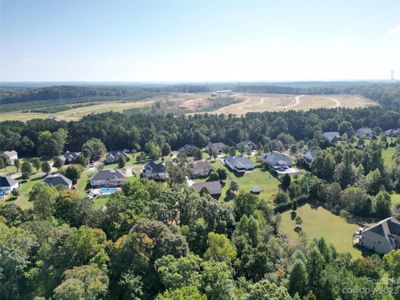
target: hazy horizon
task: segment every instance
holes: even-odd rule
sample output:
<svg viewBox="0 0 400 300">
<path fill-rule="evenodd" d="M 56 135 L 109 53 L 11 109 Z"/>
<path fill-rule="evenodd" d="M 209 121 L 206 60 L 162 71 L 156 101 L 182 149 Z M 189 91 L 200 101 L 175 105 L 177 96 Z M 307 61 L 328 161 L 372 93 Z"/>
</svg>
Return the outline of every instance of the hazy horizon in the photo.
<svg viewBox="0 0 400 300">
<path fill-rule="evenodd" d="M 396 70 L 395 78 L 400 78 L 400 2 L 395 0 L 375 1 L 272 1 L 114 1 L 0 1 L 1 23 L 0 82 L 108 82 L 171 83 L 271 82 L 350 81 L 377 81 L 390 79 L 390 70 Z"/>
</svg>

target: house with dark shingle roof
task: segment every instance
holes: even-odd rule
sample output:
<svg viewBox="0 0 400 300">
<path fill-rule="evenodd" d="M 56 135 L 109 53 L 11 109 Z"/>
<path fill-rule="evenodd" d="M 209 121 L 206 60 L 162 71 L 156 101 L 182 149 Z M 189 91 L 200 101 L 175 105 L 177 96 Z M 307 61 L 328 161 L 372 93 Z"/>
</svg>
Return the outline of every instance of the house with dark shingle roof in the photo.
<svg viewBox="0 0 400 300">
<path fill-rule="evenodd" d="M 301 156 L 305 159 L 307 163 L 311 164 L 317 156 L 318 155 L 318 151 L 314 149 L 315 150 L 306 151 L 308 150 L 303 149 L 301 152 Z"/>
<path fill-rule="evenodd" d="M 204 189 L 206 189 L 211 196 L 217 199 L 221 195 L 221 191 L 222 187 L 220 181 L 209 181 L 211 182 L 194 183 L 192 186 L 192 187 L 195 191 L 199 193 Z"/>
<path fill-rule="evenodd" d="M 117 187 L 122 185 L 126 179 L 126 177 L 119 169 L 115 169 L 113 170 L 101 170 L 96 173 L 90 180 L 91 186 L 94 187 Z"/>
<path fill-rule="evenodd" d="M 211 151 L 219 153 L 222 153 L 224 149 L 226 146 L 225 144 L 221 142 L 213 143 L 210 142 L 205 149 L 207 151 Z"/>
<path fill-rule="evenodd" d="M 264 153 L 258 158 L 262 161 L 266 163 L 271 167 L 279 171 L 283 171 L 291 167 L 292 165 L 292 161 L 290 157 L 284 154 L 279 152 L 274 151 L 269 153 Z"/>
<path fill-rule="evenodd" d="M 19 186 L 19 185 L 18 181 L 9 176 L 0 176 L 0 193 L 9 194 L 14 190 L 18 188 Z"/>
<path fill-rule="evenodd" d="M 207 161 L 197 161 L 195 162 L 193 161 L 189 163 L 189 165 L 190 173 L 192 178 L 206 177 L 210 175 L 211 172 L 214 168 L 212 164 L 211 164 Z"/>
<path fill-rule="evenodd" d="M 178 152 L 183 153 L 187 154 L 185 155 L 188 156 L 192 156 L 192 150 L 195 146 L 191 144 L 185 144 L 184 146 L 178 149 Z"/>
<path fill-rule="evenodd" d="M 232 171 L 238 174 L 243 174 L 247 171 L 253 170 L 255 168 L 255 164 L 249 159 L 245 157 L 236 157 L 228 156 L 224 158 L 224 164 Z"/>
<path fill-rule="evenodd" d="M 81 152 L 73 152 L 67 151 L 59 157 L 64 163 L 65 164 L 75 163 L 77 159 L 81 154 Z"/>
<path fill-rule="evenodd" d="M 257 145 L 253 142 L 249 140 L 245 140 L 245 141 L 240 142 L 236 145 L 237 149 L 240 149 L 240 147 L 244 147 L 245 151 L 251 150 L 255 150 L 257 147 Z"/>
<path fill-rule="evenodd" d="M 339 133 L 340 132 L 325 132 L 322 134 L 322 138 L 324 141 L 331 142 L 335 142 L 341 139 L 341 137 Z"/>
<path fill-rule="evenodd" d="M 61 186 L 67 189 L 71 189 L 72 187 L 72 181 L 63 175 L 61 174 L 48 174 L 42 181 L 52 186 Z"/>
<path fill-rule="evenodd" d="M 363 127 L 365 128 L 360 128 L 356 131 L 355 135 L 359 138 L 366 139 L 372 139 L 374 136 L 373 132 L 371 128 L 369 128 Z"/>
<path fill-rule="evenodd" d="M 152 162 L 147 163 L 143 168 L 141 176 L 144 178 L 162 181 L 167 179 L 167 175 L 165 166 L 161 163 L 156 163 L 152 161 Z"/>
<path fill-rule="evenodd" d="M 118 162 L 120 158 L 120 157 L 124 157 L 127 162 L 129 160 L 129 156 L 123 151 L 111 151 L 106 154 L 105 164 L 113 164 Z"/>
<path fill-rule="evenodd" d="M 379 222 L 373 226 L 365 229 L 362 229 L 359 235 L 359 240 L 358 245 L 366 248 L 380 254 L 385 254 L 393 250 L 400 249 L 400 223 L 397 219 L 393 217 L 389 217 Z"/>
</svg>

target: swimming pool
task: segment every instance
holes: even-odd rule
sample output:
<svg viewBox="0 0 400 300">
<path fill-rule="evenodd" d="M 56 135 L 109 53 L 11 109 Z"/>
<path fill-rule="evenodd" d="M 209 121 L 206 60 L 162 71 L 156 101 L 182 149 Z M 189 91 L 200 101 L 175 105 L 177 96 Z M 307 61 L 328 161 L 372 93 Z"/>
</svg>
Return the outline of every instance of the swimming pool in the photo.
<svg viewBox="0 0 400 300">
<path fill-rule="evenodd" d="M 117 192 L 117 189 L 115 188 L 103 188 L 99 190 L 100 195 L 107 195 Z"/>
</svg>

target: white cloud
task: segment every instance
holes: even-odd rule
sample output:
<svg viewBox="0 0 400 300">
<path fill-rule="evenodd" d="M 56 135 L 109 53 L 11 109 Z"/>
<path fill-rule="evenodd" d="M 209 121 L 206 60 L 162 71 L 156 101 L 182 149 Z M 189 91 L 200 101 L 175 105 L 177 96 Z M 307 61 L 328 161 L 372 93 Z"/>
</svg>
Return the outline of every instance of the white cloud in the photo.
<svg viewBox="0 0 400 300">
<path fill-rule="evenodd" d="M 400 24 L 392 28 L 388 31 L 388 35 L 400 35 Z"/>
</svg>

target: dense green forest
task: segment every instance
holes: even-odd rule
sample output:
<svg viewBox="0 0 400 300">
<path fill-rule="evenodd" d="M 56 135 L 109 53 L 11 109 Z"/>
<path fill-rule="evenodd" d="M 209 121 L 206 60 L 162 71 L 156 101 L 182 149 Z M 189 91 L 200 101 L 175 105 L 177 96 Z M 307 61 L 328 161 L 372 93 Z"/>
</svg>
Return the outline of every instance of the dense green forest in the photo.
<svg viewBox="0 0 400 300">
<path fill-rule="evenodd" d="M 50 120 L 32 120 L 25 123 L 17 121 L 6 121 L 0 123 L 0 149 L 14 149 L 25 156 L 32 156 L 41 155 L 38 151 L 40 132 L 47 131 L 54 132 L 61 128 L 65 130 L 67 135 L 65 148 L 72 151 L 78 151 L 86 141 L 92 138 L 100 138 L 109 150 L 131 149 L 148 151 L 149 145 L 153 142 L 161 148 L 166 142 L 174 151 L 188 142 L 200 147 L 205 147 L 209 141 L 215 142 L 220 141 L 228 145 L 234 145 L 242 140 L 249 139 L 257 143 L 265 144 L 268 139 L 276 139 L 279 134 L 290 134 L 296 140 L 312 141 L 316 135 L 326 131 L 337 131 L 351 135 L 358 129 L 365 126 L 375 128 L 379 131 L 400 127 L 400 113 L 382 108 L 373 108 L 352 110 L 348 109 L 333 110 L 321 109 L 306 112 L 302 111 L 278 112 L 250 113 L 242 117 L 215 115 L 175 116 L 171 114 L 162 115 L 140 114 L 129 115 L 118 113 L 108 113 L 88 116 L 79 121 L 70 122 Z"/>
</svg>

